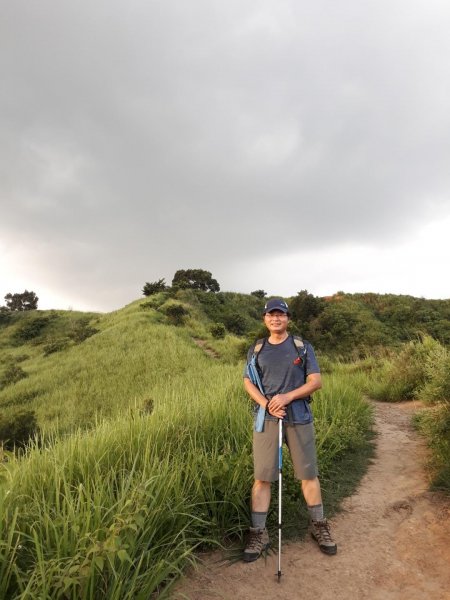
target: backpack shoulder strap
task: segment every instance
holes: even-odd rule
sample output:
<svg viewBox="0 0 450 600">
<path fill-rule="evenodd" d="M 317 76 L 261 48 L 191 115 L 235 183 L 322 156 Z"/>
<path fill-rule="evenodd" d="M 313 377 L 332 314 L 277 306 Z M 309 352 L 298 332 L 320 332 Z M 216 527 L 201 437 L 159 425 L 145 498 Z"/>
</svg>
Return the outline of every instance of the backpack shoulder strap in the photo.
<svg viewBox="0 0 450 600">
<path fill-rule="evenodd" d="M 258 356 L 264 345 L 266 341 L 266 338 L 261 338 L 256 341 L 253 351 L 253 358 L 256 365 L 259 369 L 258 360 Z"/>
<path fill-rule="evenodd" d="M 307 373 L 306 368 L 306 356 L 307 350 L 304 341 L 301 337 L 296 335 L 292 335 L 292 339 L 294 344 L 297 351 L 298 357 L 300 358 L 303 365 L 304 374 L 305 382 L 306 382 Z"/>
<path fill-rule="evenodd" d="M 298 354 L 302 361 L 304 372 L 304 377 L 305 383 L 307 378 L 306 361 L 306 354 L 307 352 L 305 344 L 305 340 L 298 336 L 294 335 L 293 334 L 292 338 Z M 310 396 L 304 399 L 309 403 L 313 402 L 312 401 L 314 397 Z M 302 357 L 300 357 L 300 351 L 302 351 Z"/>
<path fill-rule="evenodd" d="M 261 338 L 256 341 L 253 351 L 253 354 L 257 356 L 262 349 L 266 341 L 266 338 Z"/>
<path fill-rule="evenodd" d="M 301 350 L 306 351 L 305 345 L 303 340 L 300 336 L 294 335 L 292 336 L 293 342 L 297 350 L 298 353 L 300 349 Z"/>
</svg>

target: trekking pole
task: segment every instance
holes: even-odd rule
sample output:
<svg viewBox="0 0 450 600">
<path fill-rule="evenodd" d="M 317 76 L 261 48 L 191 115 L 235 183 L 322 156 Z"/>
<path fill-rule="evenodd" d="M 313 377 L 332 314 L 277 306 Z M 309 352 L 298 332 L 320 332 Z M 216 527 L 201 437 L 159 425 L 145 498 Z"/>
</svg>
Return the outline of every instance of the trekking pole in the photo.
<svg viewBox="0 0 450 600">
<path fill-rule="evenodd" d="M 282 458 L 283 428 L 283 424 L 282 419 L 278 419 L 279 427 L 279 437 L 278 460 L 278 469 L 279 473 L 278 490 L 278 558 L 278 571 L 277 573 L 278 583 L 280 583 L 281 575 L 281 538 L 282 516 Z"/>
</svg>

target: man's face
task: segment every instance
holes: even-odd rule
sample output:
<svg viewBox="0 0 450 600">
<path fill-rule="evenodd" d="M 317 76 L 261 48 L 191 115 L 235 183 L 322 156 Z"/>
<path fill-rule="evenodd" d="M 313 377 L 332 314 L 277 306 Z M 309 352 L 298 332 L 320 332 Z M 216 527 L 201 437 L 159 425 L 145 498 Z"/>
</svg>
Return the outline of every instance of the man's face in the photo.
<svg viewBox="0 0 450 600">
<path fill-rule="evenodd" d="M 264 315 L 264 322 L 266 326 L 270 333 L 282 334 L 286 331 L 288 326 L 289 318 L 286 313 L 279 310 L 274 310 Z"/>
</svg>

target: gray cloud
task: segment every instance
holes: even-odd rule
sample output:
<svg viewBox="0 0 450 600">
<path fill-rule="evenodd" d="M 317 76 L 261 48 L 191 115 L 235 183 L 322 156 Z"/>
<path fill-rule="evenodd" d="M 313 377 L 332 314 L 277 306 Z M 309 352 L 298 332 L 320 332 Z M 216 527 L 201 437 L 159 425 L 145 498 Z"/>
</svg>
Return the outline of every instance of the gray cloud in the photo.
<svg viewBox="0 0 450 600">
<path fill-rule="evenodd" d="M 136 286 L 161 276 L 170 277 L 177 268 L 196 266 L 238 275 L 241 260 L 300 250 L 303 244 L 322 250 L 347 242 L 386 245 L 410 236 L 427 218 L 448 214 L 450 181 L 449 50 L 450 6 L 437 0 L 339 4 L 328 0 L 312 4 L 287 0 L 278 2 L 152 1 L 74 3 L 45 0 L 29 4 L 20 0 L 3 6 L 0 30 L 2 88 L 0 92 L 1 164 L 0 168 L 1 238 L 9 247 L 30 245 L 30 267 L 53 286 L 65 289 L 75 278 L 79 294 L 100 299 L 134 297 Z"/>
</svg>

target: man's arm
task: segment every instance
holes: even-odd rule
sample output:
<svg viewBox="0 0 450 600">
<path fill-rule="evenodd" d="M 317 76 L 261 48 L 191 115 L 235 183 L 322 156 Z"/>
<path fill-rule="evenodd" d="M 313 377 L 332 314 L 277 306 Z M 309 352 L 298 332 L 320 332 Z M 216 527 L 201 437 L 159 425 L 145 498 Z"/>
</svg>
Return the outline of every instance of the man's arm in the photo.
<svg viewBox="0 0 450 600">
<path fill-rule="evenodd" d="M 251 382 L 249 378 L 244 377 L 244 386 L 247 392 L 253 400 L 261 406 L 267 409 L 269 405 L 269 402 L 265 396 L 259 391 L 258 387 Z M 270 414 L 278 418 L 283 418 L 286 413 L 284 406 L 277 406 L 269 410 Z"/>
<path fill-rule="evenodd" d="M 308 397 L 313 393 L 322 387 L 321 377 L 320 373 L 312 373 L 307 376 L 305 384 L 287 393 L 275 395 L 270 401 L 268 406 L 270 413 L 276 416 L 276 411 L 283 409 L 294 400 Z"/>
</svg>

